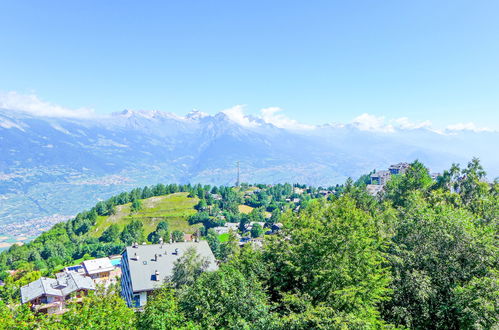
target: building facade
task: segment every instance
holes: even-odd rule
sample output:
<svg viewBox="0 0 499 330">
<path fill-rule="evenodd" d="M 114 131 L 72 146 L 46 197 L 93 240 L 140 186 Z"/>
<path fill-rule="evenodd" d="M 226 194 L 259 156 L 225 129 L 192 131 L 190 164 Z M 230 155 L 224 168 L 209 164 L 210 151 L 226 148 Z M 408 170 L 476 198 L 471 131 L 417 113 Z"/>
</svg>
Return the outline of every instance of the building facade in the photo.
<svg viewBox="0 0 499 330">
<path fill-rule="evenodd" d="M 135 244 L 124 249 L 122 256 L 121 294 L 129 307 L 143 307 L 147 302 L 148 295 L 154 290 L 159 288 L 172 276 L 175 263 L 188 249 L 193 248 L 205 260 L 207 265 L 206 270 L 211 271 L 218 269 L 215 258 L 207 242 L 203 240 L 198 242 L 183 242 L 146 245 Z"/>
<path fill-rule="evenodd" d="M 66 272 L 57 274 L 57 279 L 43 277 L 20 288 L 21 294 L 21 300 L 22 304 L 31 303 L 32 310 L 43 313 L 52 314 L 64 313 L 66 302 L 73 299 L 79 299 L 88 294 L 88 291 L 95 290 L 94 282 L 90 278 L 74 272 Z"/>
</svg>

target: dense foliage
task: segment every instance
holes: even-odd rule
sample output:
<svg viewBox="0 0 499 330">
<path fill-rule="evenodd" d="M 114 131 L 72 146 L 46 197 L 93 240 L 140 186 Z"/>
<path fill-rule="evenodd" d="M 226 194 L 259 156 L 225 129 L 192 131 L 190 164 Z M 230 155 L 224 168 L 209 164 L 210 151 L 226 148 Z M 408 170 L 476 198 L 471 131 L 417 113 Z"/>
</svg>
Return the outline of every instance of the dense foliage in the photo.
<svg viewBox="0 0 499 330">
<path fill-rule="evenodd" d="M 199 198 L 198 213 L 190 218 L 191 223 L 203 223 L 205 236 L 221 264 L 216 272 L 204 272 L 204 262 L 192 250 L 176 263 L 171 281 L 151 297 L 145 310 L 132 314 L 116 296 L 96 295 L 87 298 L 81 306 L 70 306 L 70 312 L 55 318 L 62 327 L 109 327 L 101 318 L 116 320 L 123 317 L 121 328 L 133 327 L 143 329 L 197 329 L 216 328 L 239 329 L 375 329 L 379 328 L 448 329 L 493 329 L 499 326 L 499 182 L 485 182 L 485 173 L 478 160 L 474 159 L 462 170 L 457 164 L 433 181 L 423 163 L 413 162 L 405 174 L 393 176 L 381 195 L 371 197 L 365 189 L 366 176 L 356 182 L 348 180 L 344 186 L 316 189 L 299 185 L 245 186 L 235 188 L 191 186 L 188 193 Z M 32 243 L 36 245 L 53 237 L 58 237 L 58 244 L 52 243 L 49 248 L 26 250 L 33 255 L 30 269 L 24 269 L 6 279 L 20 286 L 40 274 L 33 274 L 36 259 L 48 263 L 51 258 L 63 258 L 75 236 L 67 236 L 67 224 L 61 224 Z M 6 305 L 0 301 L 0 316 L 10 328 L 51 328 L 50 318 L 33 315 L 25 306 Z M 240 249 L 233 231 L 222 241 L 212 228 L 228 222 L 239 222 L 239 235 L 264 236 L 263 248 L 247 244 Z M 108 245 L 123 239 L 126 235 L 110 227 L 102 235 L 99 244 Z M 0 257 L 5 266 L 20 266 L 16 247 Z M 159 241 L 169 231 L 168 224 L 161 224 L 150 236 L 149 241 Z M 136 223 L 126 231 L 127 242 L 140 235 L 140 226 Z M 282 229 L 269 235 L 263 232 L 277 222 L 282 222 Z M 242 204 L 253 207 L 252 212 L 242 213 L 237 208 Z M 101 212 L 109 212 L 110 206 L 102 206 Z M 84 216 L 92 218 L 93 209 Z M 246 226 L 253 223 L 252 230 L 246 230 Z M 89 242 L 80 242 L 82 249 Z"/>
</svg>

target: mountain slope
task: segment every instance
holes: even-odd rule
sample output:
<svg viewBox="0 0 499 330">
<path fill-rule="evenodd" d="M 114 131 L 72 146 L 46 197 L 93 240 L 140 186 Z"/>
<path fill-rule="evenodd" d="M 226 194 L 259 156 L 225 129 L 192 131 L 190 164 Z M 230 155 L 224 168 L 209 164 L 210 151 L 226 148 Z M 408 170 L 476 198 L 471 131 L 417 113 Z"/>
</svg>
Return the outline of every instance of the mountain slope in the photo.
<svg viewBox="0 0 499 330">
<path fill-rule="evenodd" d="M 357 177 L 376 168 L 385 168 L 391 163 L 420 159 L 437 172 L 453 162 L 464 162 L 478 155 L 487 168 L 499 169 L 499 157 L 491 152 L 499 141 L 498 132 L 466 132 L 440 133 L 424 128 L 377 132 L 353 125 L 324 125 L 308 129 L 294 130 L 280 128 L 247 115 L 242 122 L 223 112 L 211 116 L 196 111 L 184 116 L 157 111 L 125 111 L 98 118 L 88 119 L 36 117 L 26 113 L 0 109 L 0 234 L 7 229 L 3 225 L 56 214 L 73 215 L 80 209 L 121 191 L 158 182 L 233 184 L 236 179 L 236 161 L 241 163 L 241 181 L 274 183 L 279 182 L 296 182 L 324 186 L 342 182 L 348 177 Z"/>
</svg>

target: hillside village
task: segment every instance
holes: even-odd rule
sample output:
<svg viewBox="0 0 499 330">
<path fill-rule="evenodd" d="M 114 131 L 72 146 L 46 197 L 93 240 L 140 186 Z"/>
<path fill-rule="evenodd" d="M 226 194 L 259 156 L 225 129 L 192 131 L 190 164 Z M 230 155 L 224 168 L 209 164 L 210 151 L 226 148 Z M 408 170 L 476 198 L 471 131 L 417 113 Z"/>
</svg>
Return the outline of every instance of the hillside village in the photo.
<svg viewBox="0 0 499 330">
<path fill-rule="evenodd" d="M 180 259 L 188 247 L 193 248 L 209 261 L 208 270 L 217 269 L 219 263 L 227 258 L 224 246 L 242 247 L 249 244 L 256 248 L 262 248 L 264 236 L 278 233 L 282 226 L 278 216 L 287 209 L 297 213 L 303 204 L 315 198 L 326 198 L 340 188 L 336 187 L 318 189 L 301 185 L 254 185 L 242 184 L 234 188 L 199 186 L 156 186 L 132 191 L 130 195 L 143 198 L 131 197 L 132 201 L 124 205 L 114 204 L 123 194 L 110 201 L 98 203 L 92 211 L 97 214 L 93 221 L 95 229 L 88 228 L 86 235 L 94 238 L 97 232 L 102 245 L 109 241 L 108 233 L 123 221 L 121 237 L 132 224 L 137 224 L 140 218 L 140 229 L 130 234 L 133 238 L 129 245 L 120 245 L 112 249 L 113 254 L 98 258 L 91 258 L 99 254 L 86 255 L 80 263 L 72 263 L 68 258 L 64 267 L 56 266 L 52 276 L 43 276 L 20 287 L 19 294 L 21 303 L 30 305 L 32 310 L 39 313 L 60 314 L 67 310 L 66 305 L 79 300 L 99 287 L 111 288 L 120 282 L 122 296 L 130 307 L 144 307 L 148 294 L 171 276 L 176 261 Z M 67 223 L 78 226 L 74 232 L 81 232 L 81 221 L 91 216 L 91 212 L 84 212 Z M 168 227 L 180 221 L 171 218 L 172 213 L 184 222 L 181 226 L 186 232 Z M 10 278 L 15 278 L 20 271 L 9 269 Z M 175 213 L 170 212 L 169 200 L 174 201 Z M 12 252 L 28 248 L 28 246 L 16 246 Z M 143 226 L 149 226 L 151 230 L 143 231 Z M 112 241 L 124 239 L 116 236 Z M 185 209 L 177 208 L 185 204 Z"/>
<path fill-rule="evenodd" d="M 259 185 L 243 184 L 231 187 L 217 187 L 197 185 L 160 185 L 135 189 L 98 203 L 95 207 L 57 225 L 34 240 L 22 246 L 15 245 L 0 254 L 0 317 L 15 328 L 21 322 L 38 322 L 40 328 L 51 328 L 51 323 L 69 330 L 77 324 L 95 325 L 99 328 L 154 329 L 158 319 L 165 328 L 182 328 L 192 323 L 201 328 L 239 328 L 233 324 L 243 324 L 242 328 L 335 328 L 337 324 L 349 325 L 353 316 L 367 328 L 383 328 L 387 323 L 415 328 L 429 328 L 433 320 L 466 328 L 470 318 L 488 328 L 495 322 L 494 310 L 489 309 L 497 299 L 494 281 L 498 254 L 494 228 L 498 212 L 499 181 L 488 182 L 478 160 L 474 159 L 463 170 L 456 165 L 436 177 L 420 162 L 394 164 L 385 171 L 376 171 L 338 186 L 316 188 L 297 184 Z M 416 275 L 419 271 L 425 274 L 424 281 L 433 291 L 450 293 L 448 298 L 427 297 L 427 301 L 416 301 L 426 289 L 410 286 L 420 278 L 398 280 L 395 274 Z M 365 298 L 348 299 L 339 305 L 336 301 L 353 290 L 366 293 Z M 432 312 L 431 306 L 452 306 L 444 319 Z M 412 307 L 403 314 L 415 320 L 414 324 L 398 319 L 400 308 L 408 304 Z M 319 317 L 309 317 L 307 310 L 316 312 L 320 306 L 331 306 Z M 428 318 L 416 311 L 422 304 L 430 311 Z M 367 317 L 362 314 L 363 308 L 374 309 Z M 484 300 L 484 306 L 469 303 L 477 299 Z M 337 319 L 336 310 L 348 313 Z M 472 319 L 477 315 L 486 315 L 488 319 Z M 371 186 L 382 187 L 374 195 Z M 460 269 L 460 280 L 456 276 L 455 269 Z"/>
<path fill-rule="evenodd" d="M 344 187 L 315 188 L 302 185 L 254 185 L 242 184 L 231 189 L 198 185 L 194 186 L 177 187 L 160 185 L 132 191 L 129 204 L 120 207 L 116 201 L 121 195 L 104 203 L 100 202 L 94 209 L 98 215 L 94 222 L 105 227 L 87 230 L 89 236 L 98 231 L 102 242 L 108 241 L 107 233 L 121 221 L 115 216 L 124 210 L 131 214 L 124 217 L 128 225 L 123 228 L 122 236 L 129 226 L 139 219 L 145 224 L 151 219 L 155 219 L 157 228 L 148 232 L 131 233 L 132 241 L 118 250 L 113 250 L 120 253 L 93 259 L 87 255 L 86 259 L 77 264 L 66 265 L 51 277 L 42 277 L 19 288 L 22 304 L 30 304 L 33 311 L 50 314 L 59 314 L 64 312 L 67 303 L 81 298 L 100 286 L 111 287 L 119 282 L 121 286 L 121 294 L 129 307 L 142 307 L 146 304 L 148 295 L 172 276 L 175 264 L 188 248 L 193 248 L 208 261 L 207 270 L 216 270 L 220 262 L 227 260 L 227 251 L 224 247 L 229 245 L 242 247 L 249 244 L 256 248 L 262 248 L 264 236 L 277 234 L 283 226 L 279 221 L 280 215 L 285 211 L 297 212 L 311 200 L 337 198 Z M 151 213 L 147 206 L 158 208 L 157 197 L 150 197 L 164 192 L 168 196 L 176 196 L 176 201 L 192 199 L 185 211 L 181 211 L 184 219 L 191 227 L 188 231 L 170 230 L 168 222 L 161 219 L 160 214 L 153 213 L 156 218 L 144 218 L 139 215 Z M 383 171 L 375 171 L 369 175 L 369 182 L 366 186 L 366 191 L 373 196 L 380 194 L 393 175 L 405 175 L 410 165 L 406 163 L 398 163 Z M 71 222 L 76 222 L 89 216 L 87 212 L 79 215 Z M 162 216 L 169 220 L 167 211 L 164 207 Z M 107 212 L 110 220 L 105 221 Z M 194 211 L 189 211 L 189 207 L 193 207 Z M 143 240 L 147 233 L 147 240 Z M 156 203 L 149 202 L 154 199 Z"/>
<path fill-rule="evenodd" d="M 51 314 L 64 313 L 67 302 L 80 299 L 100 286 L 109 287 L 119 282 L 121 286 L 121 295 L 129 307 L 142 308 L 147 302 L 147 296 L 171 278 L 176 263 L 190 247 L 207 260 L 206 270 L 216 270 L 220 262 L 228 258 L 222 245 L 242 246 L 249 244 L 256 248 L 262 248 L 264 236 L 278 233 L 283 225 L 279 221 L 280 214 L 286 211 L 299 212 L 300 208 L 313 199 L 335 199 L 344 187 L 315 188 L 297 185 L 253 185 L 243 184 L 229 190 L 206 186 L 185 187 L 188 192 L 177 193 L 197 201 L 193 208 L 198 212 L 190 213 L 185 219 L 191 226 L 202 225 L 193 228 L 189 234 L 179 231 L 168 231 L 168 223 L 159 222 L 155 231 L 149 233 L 148 242 L 137 240 L 124 247 L 120 253 L 101 258 L 89 259 L 73 265 L 66 266 L 53 277 L 42 277 L 20 288 L 21 303 L 30 305 L 33 311 Z M 376 171 L 369 176 L 369 182 L 366 186 L 367 192 L 374 196 L 380 194 L 393 175 L 405 175 L 410 165 L 406 163 L 398 163 L 383 171 Z M 143 205 L 156 206 L 147 200 L 159 197 L 147 197 L 156 190 L 162 190 L 155 187 L 142 189 L 141 196 L 146 199 L 133 199 L 130 205 L 131 218 L 126 221 L 134 222 L 133 207 L 136 214 L 148 212 Z M 103 213 L 114 207 L 99 203 L 96 207 L 97 213 Z M 113 225 L 104 220 L 107 228 L 96 229 L 103 236 Z M 108 219 L 114 218 L 119 211 L 115 210 Z M 160 226 L 165 226 L 165 231 L 160 233 Z M 90 234 L 96 230 L 89 230 Z"/>
</svg>

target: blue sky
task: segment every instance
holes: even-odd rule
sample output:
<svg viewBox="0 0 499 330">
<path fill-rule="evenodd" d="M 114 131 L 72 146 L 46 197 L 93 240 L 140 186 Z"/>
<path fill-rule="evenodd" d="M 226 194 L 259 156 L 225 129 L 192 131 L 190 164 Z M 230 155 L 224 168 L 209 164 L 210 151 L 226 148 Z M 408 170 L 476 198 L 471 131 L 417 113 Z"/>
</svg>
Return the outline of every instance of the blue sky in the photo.
<svg viewBox="0 0 499 330">
<path fill-rule="evenodd" d="M 157 109 L 183 114 L 195 108 L 211 114 L 238 104 L 246 105 L 245 111 L 254 114 L 267 107 L 281 107 L 285 115 L 305 123 L 346 122 L 364 113 L 389 118 L 407 117 L 415 121 L 430 120 L 437 125 L 473 122 L 481 126 L 499 128 L 499 1 L 165 1 L 37 1 L 5 0 L 0 3 L 0 91 L 36 95 L 42 100 L 72 108 L 90 107 L 100 114 L 129 109 Z"/>
</svg>

